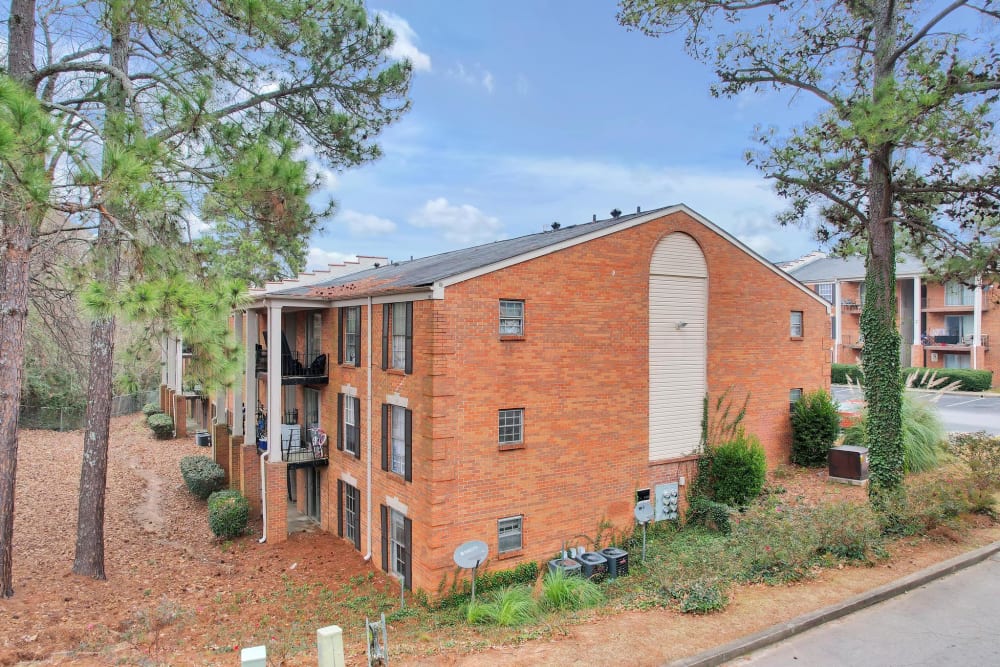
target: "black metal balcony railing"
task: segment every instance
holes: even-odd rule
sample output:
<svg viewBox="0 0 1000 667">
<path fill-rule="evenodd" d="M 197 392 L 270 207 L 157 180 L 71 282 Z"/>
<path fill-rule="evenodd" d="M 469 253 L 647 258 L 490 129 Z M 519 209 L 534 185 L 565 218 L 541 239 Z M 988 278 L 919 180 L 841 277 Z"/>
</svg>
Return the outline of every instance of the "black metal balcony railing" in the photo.
<svg viewBox="0 0 1000 667">
<path fill-rule="evenodd" d="M 314 427 L 306 430 L 302 429 L 295 429 L 289 432 L 290 438 L 283 435 L 281 444 L 282 460 L 290 464 L 315 464 L 324 465 L 328 463 L 329 455 L 328 437 L 321 429 Z M 294 436 L 301 433 L 299 437 Z"/>
<path fill-rule="evenodd" d="M 328 355 L 324 353 L 307 355 L 293 351 L 280 355 L 282 384 L 310 384 L 321 383 L 325 384 L 328 380 Z M 261 372 L 267 372 L 267 349 L 260 345 L 256 347 L 256 371 Z"/>
</svg>

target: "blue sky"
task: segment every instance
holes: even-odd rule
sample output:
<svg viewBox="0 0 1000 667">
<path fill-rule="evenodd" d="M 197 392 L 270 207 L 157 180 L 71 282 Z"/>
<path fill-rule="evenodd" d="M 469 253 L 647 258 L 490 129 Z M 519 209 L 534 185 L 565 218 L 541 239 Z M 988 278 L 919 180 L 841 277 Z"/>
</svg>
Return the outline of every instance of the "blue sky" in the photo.
<svg viewBox="0 0 1000 667">
<path fill-rule="evenodd" d="M 412 111 L 382 135 L 382 160 L 338 174 L 325 173 L 323 196 L 332 196 L 339 204 L 338 212 L 312 241 L 308 266 L 316 268 L 361 254 L 403 259 L 540 231 L 555 221 L 568 225 L 606 217 L 614 207 L 626 212 L 679 203 L 686 203 L 771 260 L 791 259 L 817 247 L 808 229 L 778 227 L 773 216 L 784 206 L 767 182 L 742 159 L 756 124 L 786 127 L 808 120 L 809 110 L 779 95 L 748 95 L 732 101 L 711 98 L 712 71 L 683 54 L 678 39 L 654 39 L 618 26 L 615 3 L 552 1 L 465 2 L 385 0 L 371 5 L 397 33 L 396 55 L 413 61 Z"/>
</svg>

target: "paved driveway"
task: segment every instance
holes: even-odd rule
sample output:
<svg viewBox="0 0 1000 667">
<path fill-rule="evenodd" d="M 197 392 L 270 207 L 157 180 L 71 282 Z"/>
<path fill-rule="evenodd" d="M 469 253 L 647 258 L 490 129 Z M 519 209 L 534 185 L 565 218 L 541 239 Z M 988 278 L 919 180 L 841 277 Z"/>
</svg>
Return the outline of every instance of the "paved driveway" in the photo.
<svg viewBox="0 0 1000 667">
<path fill-rule="evenodd" d="M 954 432 L 984 431 L 1000 436 L 1000 395 L 985 395 L 974 394 L 968 395 L 942 394 L 917 390 L 911 392 L 915 397 L 933 406 L 937 411 L 947 431 Z M 864 400 L 860 389 L 843 385 L 833 385 L 833 398 L 843 405 L 850 405 L 852 401 Z"/>
<path fill-rule="evenodd" d="M 818 627 L 780 643 L 731 662 L 731 666 L 798 667 L 891 667 L 1000 666 L 1000 642 L 997 635 L 1000 624 L 1000 553 L 983 562 L 872 607 Z"/>
</svg>

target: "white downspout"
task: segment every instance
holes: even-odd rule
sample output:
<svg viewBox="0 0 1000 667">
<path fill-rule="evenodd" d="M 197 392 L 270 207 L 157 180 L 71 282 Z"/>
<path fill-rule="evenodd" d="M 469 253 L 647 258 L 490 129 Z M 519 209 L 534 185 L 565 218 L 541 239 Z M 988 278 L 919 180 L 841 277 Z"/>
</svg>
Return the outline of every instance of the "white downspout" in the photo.
<svg viewBox="0 0 1000 667">
<path fill-rule="evenodd" d="M 366 562 L 372 559 L 372 537 L 373 533 L 372 526 L 373 522 L 372 511 L 372 393 L 372 339 L 373 306 L 372 297 L 368 296 L 368 303 L 367 335 L 368 341 L 366 358 L 367 372 L 367 426 L 366 430 L 367 446 L 366 482 L 367 528 L 366 534 L 367 548 L 367 553 L 364 558 Z"/>
<path fill-rule="evenodd" d="M 260 463 L 261 491 L 262 501 L 262 536 L 259 540 L 259 543 L 265 543 L 267 539 L 267 504 L 266 481 L 266 470 L 265 459 L 268 459 L 270 451 L 270 441 L 268 444 L 269 450 L 259 455 Z"/>
</svg>

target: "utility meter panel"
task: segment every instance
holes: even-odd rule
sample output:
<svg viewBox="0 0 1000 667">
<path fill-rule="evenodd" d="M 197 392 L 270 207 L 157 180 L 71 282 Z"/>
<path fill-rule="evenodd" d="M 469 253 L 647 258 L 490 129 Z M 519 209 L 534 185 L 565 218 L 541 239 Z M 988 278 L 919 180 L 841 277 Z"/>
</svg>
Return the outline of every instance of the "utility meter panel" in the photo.
<svg viewBox="0 0 1000 667">
<path fill-rule="evenodd" d="M 655 521 L 670 520 L 677 520 L 679 517 L 679 487 L 677 483 L 658 484 L 655 488 L 655 513 L 654 517 Z"/>
</svg>

